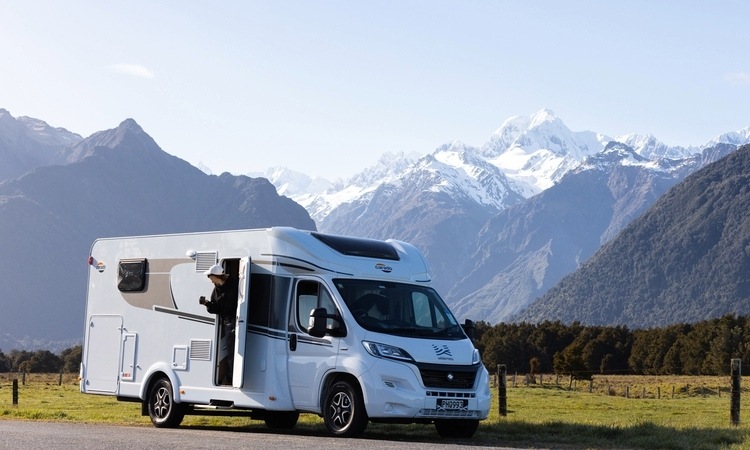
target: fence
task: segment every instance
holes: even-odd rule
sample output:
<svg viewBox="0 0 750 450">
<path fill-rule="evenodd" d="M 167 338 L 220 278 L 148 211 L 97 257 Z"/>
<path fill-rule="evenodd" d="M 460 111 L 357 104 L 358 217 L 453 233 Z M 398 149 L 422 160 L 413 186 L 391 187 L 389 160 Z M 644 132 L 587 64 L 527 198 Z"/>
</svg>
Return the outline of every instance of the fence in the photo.
<svg viewBox="0 0 750 450">
<path fill-rule="evenodd" d="M 63 372 L 57 373 L 39 373 L 17 372 L 5 372 L 0 374 L 0 387 L 11 386 L 13 380 L 18 380 L 19 385 L 23 386 L 29 384 L 43 384 L 47 385 L 78 384 L 78 374 L 76 373 Z"/>
<path fill-rule="evenodd" d="M 732 359 L 730 366 L 731 375 L 727 377 L 685 377 L 689 380 L 698 380 L 701 384 L 697 386 L 693 385 L 693 394 L 691 394 L 691 386 L 688 381 L 679 387 L 673 383 L 671 387 L 671 393 L 668 398 L 676 399 L 676 392 L 681 392 L 683 397 L 716 395 L 720 398 L 723 391 L 730 395 L 731 400 L 730 409 L 730 420 L 733 425 L 739 425 L 740 420 L 741 384 L 741 359 Z M 505 365 L 500 364 L 492 378 L 493 387 L 498 387 L 499 413 L 502 417 L 507 415 L 507 371 Z M 637 386 L 633 393 L 636 397 L 662 399 L 662 384 L 653 382 L 653 377 L 638 376 L 638 380 L 649 380 L 650 382 L 641 386 L 639 396 Z M 569 376 L 567 389 L 560 383 L 561 379 L 559 373 L 549 377 L 554 379 L 554 388 L 577 391 L 579 381 L 589 393 L 594 394 L 595 377 L 585 380 L 579 380 Z M 618 395 L 610 378 L 605 376 L 597 384 L 597 394 L 603 389 L 606 395 Z M 620 386 L 624 397 L 631 398 L 631 389 L 633 377 L 621 376 L 616 386 Z M 525 386 L 537 385 L 536 375 L 526 374 L 523 381 Z M 517 373 L 511 376 L 511 387 L 515 388 L 517 384 Z M 659 378 L 662 383 L 666 380 L 674 381 L 677 376 Z M 539 386 L 544 386 L 544 374 L 539 374 Z M 712 383 L 706 383 L 707 379 Z"/>
</svg>

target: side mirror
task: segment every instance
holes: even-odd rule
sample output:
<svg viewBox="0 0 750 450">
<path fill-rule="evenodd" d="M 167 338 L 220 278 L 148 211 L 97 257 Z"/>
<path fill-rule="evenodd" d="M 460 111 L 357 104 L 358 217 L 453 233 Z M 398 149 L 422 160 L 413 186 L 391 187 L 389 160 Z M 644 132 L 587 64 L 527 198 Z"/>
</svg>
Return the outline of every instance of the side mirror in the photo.
<svg viewBox="0 0 750 450">
<path fill-rule="evenodd" d="M 316 308 L 311 311 L 309 320 L 308 329 L 308 334 L 315 337 L 321 337 L 325 336 L 326 332 L 327 319 L 328 314 L 325 308 Z"/>
<path fill-rule="evenodd" d="M 314 337 L 322 337 L 328 334 L 337 337 L 342 337 L 346 336 L 346 329 L 341 321 L 341 317 L 337 314 L 329 314 L 325 308 L 316 308 L 311 311 L 307 332 Z M 328 319 L 333 319 L 333 324 L 331 328 L 327 328 Z"/>
<path fill-rule="evenodd" d="M 474 341 L 474 335 L 475 325 L 473 321 L 468 319 L 466 319 L 464 324 L 462 325 L 461 325 L 464 331 L 471 341 Z"/>
</svg>

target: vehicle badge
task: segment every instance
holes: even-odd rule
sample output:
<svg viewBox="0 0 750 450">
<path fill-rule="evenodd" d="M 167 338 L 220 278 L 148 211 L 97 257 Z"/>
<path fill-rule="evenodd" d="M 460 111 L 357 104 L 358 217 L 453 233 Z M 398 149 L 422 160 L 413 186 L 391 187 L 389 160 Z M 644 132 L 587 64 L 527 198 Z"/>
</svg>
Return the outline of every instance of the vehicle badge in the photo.
<svg viewBox="0 0 750 450">
<path fill-rule="evenodd" d="M 438 346 L 432 343 L 432 347 L 438 357 L 438 359 L 453 359 L 452 354 L 448 346 L 446 345 Z"/>
<path fill-rule="evenodd" d="M 376 269 L 381 271 L 385 273 L 389 273 L 392 271 L 392 267 L 382 263 L 377 263 L 375 266 Z"/>
</svg>

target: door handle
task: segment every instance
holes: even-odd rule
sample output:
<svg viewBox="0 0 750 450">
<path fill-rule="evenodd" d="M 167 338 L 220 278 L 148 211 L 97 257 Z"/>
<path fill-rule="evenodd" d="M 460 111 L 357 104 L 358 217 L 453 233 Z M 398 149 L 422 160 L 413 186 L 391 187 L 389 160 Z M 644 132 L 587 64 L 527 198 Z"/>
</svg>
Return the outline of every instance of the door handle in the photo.
<svg viewBox="0 0 750 450">
<path fill-rule="evenodd" d="M 294 332 L 293 334 L 290 334 L 289 341 L 289 347 L 290 351 L 296 351 L 297 343 L 297 336 Z"/>
</svg>

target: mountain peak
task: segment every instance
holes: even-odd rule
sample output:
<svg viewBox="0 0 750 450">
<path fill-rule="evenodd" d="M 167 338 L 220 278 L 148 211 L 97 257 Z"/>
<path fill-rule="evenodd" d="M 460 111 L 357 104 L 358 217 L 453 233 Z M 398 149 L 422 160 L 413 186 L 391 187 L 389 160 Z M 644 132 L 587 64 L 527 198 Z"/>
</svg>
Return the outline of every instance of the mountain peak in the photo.
<svg viewBox="0 0 750 450">
<path fill-rule="evenodd" d="M 143 132 L 143 130 L 140 126 L 135 120 L 131 118 L 127 118 L 119 124 L 118 129 L 128 130 L 131 131 L 139 133 Z"/>
<path fill-rule="evenodd" d="M 543 108 L 543 109 L 532 115 L 529 122 L 528 129 L 530 129 L 538 127 L 544 123 L 548 122 L 553 123 L 560 120 L 551 109 Z"/>
<path fill-rule="evenodd" d="M 131 152 L 135 150 L 143 151 L 144 153 L 163 152 L 156 142 L 132 119 L 127 119 L 122 122 L 116 128 L 97 132 L 73 146 L 71 151 L 64 160 L 68 163 L 79 161 L 97 152 L 99 148 L 108 148 L 113 149 L 119 147 L 127 148 Z"/>
<path fill-rule="evenodd" d="M 615 141 L 610 141 L 601 152 L 588 156 L 574 172 L 580 172 L 581 170 L 596 169 L 603 171 L 607 171 L 616 165 L 626 165 L 630 166 L 635 165 L 644 166 L 650 164 L 651 160 L 641 156 L 631 147 L 623 143 Z"/>
</svg>

